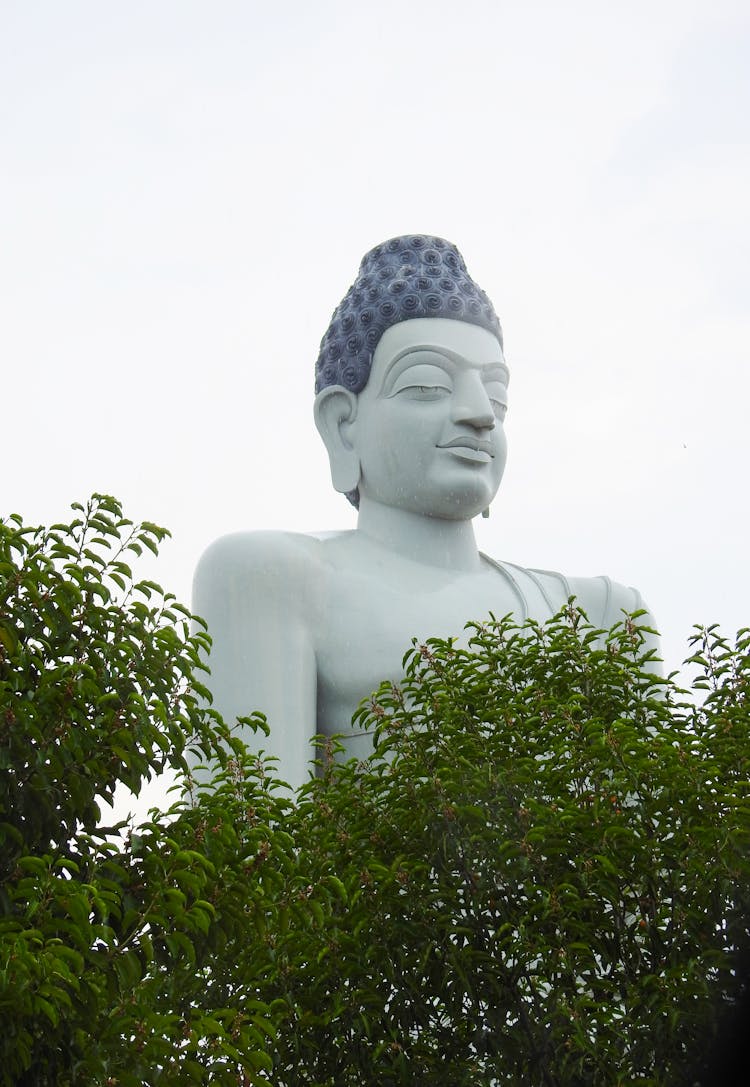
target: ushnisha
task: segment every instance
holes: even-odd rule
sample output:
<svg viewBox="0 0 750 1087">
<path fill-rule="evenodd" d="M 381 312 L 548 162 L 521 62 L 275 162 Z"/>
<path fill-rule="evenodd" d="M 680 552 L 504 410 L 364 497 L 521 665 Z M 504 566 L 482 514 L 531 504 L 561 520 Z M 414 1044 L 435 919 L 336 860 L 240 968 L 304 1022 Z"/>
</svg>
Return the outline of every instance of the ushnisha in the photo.
<svg viewBox="0 0 750 1087">
<path fill-rule="evenodd" d="M 216 541 L 202 557 L 195 575 L 193 610 L 207 620 L 212 638 L 210 685 L 215 705 L 229 722 L 258 709 L 266 713 L 271 737 L 243 736 L 250 744 L 278 757 L 280 776 L 295 787 L 307 779 L 315 752 L 310 742 L 315 734 L 344 736 L 346 756 L 367 757 L 372 738 L 350 726 L 356 706 L 385 679 L 399 680 L 403 655 L 413 638 L 461 636 L 466 622 L 493 614 L 547 620 L 574 594 L 593 624 L 604 629 L 644 604 L 638 592 L 603 577 L 569 579 L 558 573 L 527 569 L 479 553 L 471 520 L 488 509 L 499 488 L 506 461 L 505 419 L 509 380 L 500 325 L 489 298 L 472 279 L 456 246 L 438 237 L 411 235 L 391 239 L 365 254 L 356 279 L 335 312 L 323 338 L 316 366 L 315 422 L 328 451 L 333 485 L 358 508 L 357 529 L 315 536 L 283 532 L 236 533 Z"/>
</svg>

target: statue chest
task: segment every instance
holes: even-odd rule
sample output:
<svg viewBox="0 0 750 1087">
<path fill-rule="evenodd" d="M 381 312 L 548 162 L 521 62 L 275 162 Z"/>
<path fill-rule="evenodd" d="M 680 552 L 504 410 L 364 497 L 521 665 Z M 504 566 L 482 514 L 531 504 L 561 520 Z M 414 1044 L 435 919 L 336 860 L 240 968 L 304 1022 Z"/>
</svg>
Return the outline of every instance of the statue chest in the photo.
<svg viewBox="0 0 750 1087">
<path fill-rule="evenodd" d="M 467 642 L 466 622 L 485 619 L 491 611 L 498 617 L 512 612 L 521 621 L 529 614 L 543 620 L 551 614 L 545 600 L 529 599 L 529 589 L 489 565 L 477 574 L 438 579 L 431 584 L 402 577 L 374 577 L 336 572 L 336 583 L 321 594 L 322 604 L 315 632 L 318 691 L 317 721 L 320 731 L 326 734 L 340 733 L 349 737 L 346 743 L 347 754 L 365 758 L 370 746 L 370 739 L 353 733 L 350 722 L 357 705 L 385 680 L 399 681 L 403 673 L 402 661 L 414 638 L 421 642 L 430 637 L 456 638 L 460 644 Z"/>
</svg>

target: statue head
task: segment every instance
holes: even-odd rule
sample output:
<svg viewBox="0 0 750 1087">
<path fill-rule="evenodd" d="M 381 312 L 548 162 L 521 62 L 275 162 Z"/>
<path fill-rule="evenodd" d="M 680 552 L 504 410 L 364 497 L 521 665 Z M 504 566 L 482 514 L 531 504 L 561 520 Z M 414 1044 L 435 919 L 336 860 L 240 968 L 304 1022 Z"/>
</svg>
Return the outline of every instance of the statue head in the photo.
<svg viewBox="0 0 750 1087">
<path fill-rule="evenodd" d="M 454 403 L 452 428 L 424 438 L 425 447 L 442 449 L 441 441 L 458 442 L 462 436 L 492 450 L 496 480 L 490 498 L 494 497 L 505 460 L 504 438 L 493 432 L 505 412 L 507 376 L 502 350 L 502 330 L 489 298 L 473 281 L 457 248 L 441 238 L 411 235 L 391 239 L 365 254 L 357 277 L 335 312 L 321 343 L 316 369 L 316 422 L 329 450 L 334 486 L 358 507 L 361 466 L 354 446 L 364 440 L 364 411 L 370 401 L 397 396 L 402 400 L 437 400 L 450 394 Z M 383 457 L 395 464 L 394 442 L 403 452 L 400 474 L 414 476 L 412 488 L 415 492 L 418 448 L 403 449 L 407 435 L 390 434 L 390 449 L 383 449 Z M 397 378 L 395 392 L 383 383 L 393 361 L 401 360 L 414 379 Z M 419 430 L 426 413 L 414 418 L 402 417 L 404 431 Z M 485 454 L 477 447 L 474 460 L 479 463 Z M 477 480 L 465 479 L 469 492 Z M 397 504 L 399 497 L 392 493 L 389 504 Z M 370 385 L 371 372 L 378 389 Z M 462 403 L 455 409 L 456 395 Z"/>
</svg>

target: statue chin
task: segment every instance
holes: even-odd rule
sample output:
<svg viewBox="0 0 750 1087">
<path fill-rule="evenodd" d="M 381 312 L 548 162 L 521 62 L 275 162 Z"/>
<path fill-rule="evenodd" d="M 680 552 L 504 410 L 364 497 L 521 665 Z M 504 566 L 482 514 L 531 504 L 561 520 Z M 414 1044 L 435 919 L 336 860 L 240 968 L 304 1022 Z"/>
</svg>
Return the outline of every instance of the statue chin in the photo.
<svg viewBox="0 0 750 1087">
<path fill-rule="evenodd" d="M 461 490 L 454 487 L 435 487 L 421 494 L 410 492 L 399 494 L 371 495 L 360 490 L 358 510 L 362 522 L 367 515 L 367 511 L 373 506 L 393 510 L 393 517 L 398 517 L 403 526 L 405 514 L 417 518 L 425 518 L 437 521 L 470 522 L 490 506 L 496 494 L 496 489 L 473 481 L 474 485 Z"/>
<path fill-rule="evenodd" d="M 314 420 L 328 452 L 334 486 L 360 506 L 356 530 L 314 536 L 275 532 L 244 532 L 218 540 L 204 555 L 195 574 L 193 610 L 207 621 L 213 641 L 209 662 L 214 705 L 229 723 L 260 709 L 268 718 L 270 738 L 237 732 L 253 747 L 279 759 L 279 775 L 295 788 L 309 776 L 315 734 L 344 736 L 344 754 L 364 759 L 372 749 L 371 738 L 350 725 L 359 702 L 386 680 L 399 681 L 403 656 L 413 638 L 452 637 L 465 641 L 465 624 L 492 614 L 545 621 L 575 596 L 595 626 L 607 629 L 626 612 L 644 608 L 640 594 L 602 577 L 576 578 L 530 569 L 478 553 L 471 519 L 487 510 L 501 483 L 507 454 L 504 426 L 509 380 L 499 324 L 488 298 L 473 282 L 457 249 L 442 239 L 412 235 L 377 246 L 363 260 L 357 280 L 335 312 L 318 359 Z"/>
</svg>

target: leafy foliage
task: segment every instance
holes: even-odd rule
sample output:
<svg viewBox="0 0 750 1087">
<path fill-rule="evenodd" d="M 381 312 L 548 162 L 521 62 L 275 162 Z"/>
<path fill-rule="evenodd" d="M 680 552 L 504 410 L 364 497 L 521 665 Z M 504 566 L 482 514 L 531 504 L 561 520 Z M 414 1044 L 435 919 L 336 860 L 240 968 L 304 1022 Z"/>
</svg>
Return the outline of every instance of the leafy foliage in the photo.
<svg viewBox="0 0 750 1087">
<path fill-rule="evenodd" d="M 268 1041 L 273 1034 L 273 1012 L 258 996 L 255 971 L 265 969 L 263 955 L 243 968 L 242 983 L 227 984 L 227 967 L 257 941 L 257 917 L 274 917 L 274 868 L 282 870 L 289 843 L 276 831 L 285 807 L 241 744 L 236 751 L 220 719 L 197 704 L 203 689 L 194 679 L 206 634 L 189 635 L 187 612 L 151 582 L 134 582 L 128 562 L 145 547 L 155 552 L 165 530 L 126 520 L 117 501 L 97 494 L 71 523 L 46 530 L 25 528 L 16 516 L 0 526 L 0 1018 L 0 1084 L 103 1084 L 139 1087 L 147 1083 L 238 1083 L 269 1066 Z M 102 827 L 99 799 L 111 800 L 118 782 L 138 792 L 143 782 L 168 766 L 179 773 L 181 787 L 191 786 L 186 757 L 189 742 L 218 766 L 212 787 L 191 798 L 188 794 L 135 832 L 124 826 Z"/>
<path fill-rule="evenodd" d="M 291 932 L 283 945 L 293 1018 L 280 1037 L 275 1082 L 293 1084 L 542 1084 L 556 1085 L 673 1084 L 698 1082 L 700 1058 L 711 1036 L 716 1008 L 738 996 L 735 950 L 747 948 L 750 913 L 748 679 L 750 675 L 750 634 L 744 632 L 733 650 L 713 631 L 699 636 L 693 661 L 701 670 L 696 686 L 709 692 L 702 708 L 654 671 L 642 630 L 631 617 L 609 633 L 593 631 L 572 605 L 548 624 L 517 626 L 509 619 L 476 625 L 467 650 L 442 640 L 415 646 L 406 658 L 406 681 L 397 687 L 387 684 L 360 711 L 359 724 L 377 731 L 377 759 L 367 767 L 329 763 L 322 779 L 309 783 L 297 809 L 298 841 L 309 864 L 307 880 L 312 888 L 334 879 L 341 899 L 311 947 L 307 933 Z"/>
<path fill-rule="evenodd" d="M 16 517 L 0 525 L 0 1073 L 0 1085 L 269 1084 L 285 1087 L 531 1085 L 710 1084 L 712 1073 L 699 1067 L 720 1011 L 743 996 L 739 957 L 750 948 L 750 737 L 749 722 L 750 631 L 730 646 L 714 628 L 698 633 L 694 642 L 695 692 L 685 692 L 656 672 L 636 615 L 609 632 L 594 631 L 572 603 L 548 624 L 515 625 L 509 618 L 472 626 L 468 647 L 437 639 L 411 648 L 401 685 L 384 684 L 359 710 L 357 725 L 374 731 L 375 753 L 368 763 L 337 762 L 335 744 L 321 745 L 319 774 L 292 799 L 269 765 L 249 753 L 211 708 L 198 676 L 208 635 L 152 582 L 134 581 L 128 562 L 143 548 L 156 549 L 165 531 L 126 520 L 116 500 L 96 495 L 69 524 L 29 530 Z M 121 783 L 134 790 L 168 766 L 178 775 L 177 802 L 139 827 L 102 827 L 100 804 Z M 213 779 L 200 788 L 189 774 L 191 748 L 215 767 Z"/>
</svg>

